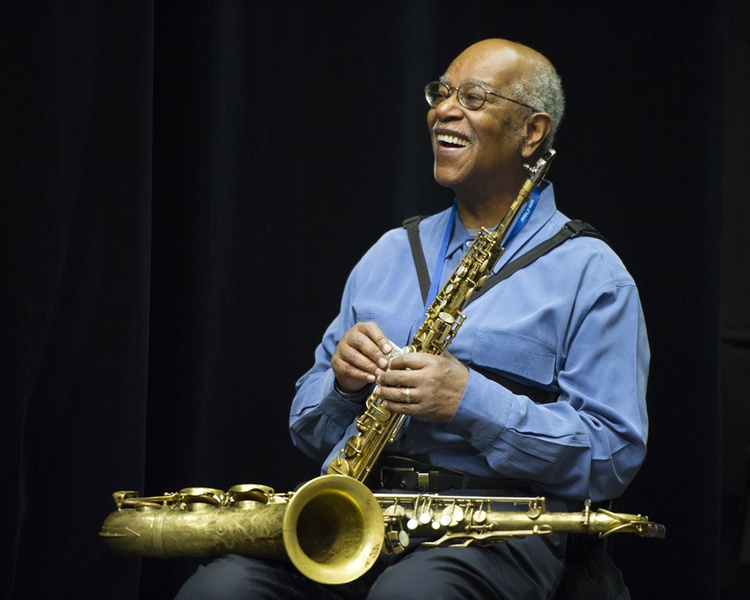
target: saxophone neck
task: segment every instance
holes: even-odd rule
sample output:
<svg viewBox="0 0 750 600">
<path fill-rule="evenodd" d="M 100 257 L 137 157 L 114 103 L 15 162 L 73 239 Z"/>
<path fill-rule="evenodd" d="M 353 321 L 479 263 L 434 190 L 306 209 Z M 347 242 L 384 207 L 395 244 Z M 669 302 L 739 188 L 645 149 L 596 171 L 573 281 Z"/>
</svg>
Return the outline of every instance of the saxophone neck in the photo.
<svg viewBox="0 0 750 600">
<path fill-rule="evenodd" d="M 556 150 L 550 149 L 543 154 L 536 162 L 533 166 L 524 165 L 528 172 L 528 177 L 522 186 L 506 214 L 496 228 L 497 235 L 501 239 L 505 237 L 505 233 L 512 224 L 521 209 L 527 202 L 534 189 L 539 186 L 544 179 L 548 170 L 552 160 L 556 154 Z"/>
</svg>

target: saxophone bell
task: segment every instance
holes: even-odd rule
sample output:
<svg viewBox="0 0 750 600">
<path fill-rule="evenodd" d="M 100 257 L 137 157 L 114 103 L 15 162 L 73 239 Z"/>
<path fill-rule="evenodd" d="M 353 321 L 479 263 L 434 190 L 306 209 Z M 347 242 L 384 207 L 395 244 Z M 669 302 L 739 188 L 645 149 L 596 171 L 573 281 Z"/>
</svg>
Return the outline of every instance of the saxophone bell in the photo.
<svg viewBox="0 0 750 600">
<path fill-rule="evenodd" d="M 339 475 L 325 475 L 309 481 L 292 493 L 277 495 L 267 486 L 244 486 L 235 493 L 223 496 L 213 490 L 193 489 L 156 498 L 139 498 L 135 492 L 115 492 L 115 499 L 118 509 L 107 517 L 99 534 L 113 551 L 121 555 L 146 557 L 213 556 L 232 553 L 261 558 L 289 559 L 304 576 L 322 584 L 340 584 L 352 581 L 369 570 L 380 554 L 385 534 L 385 527 L 380 505 L 370 490 L 356 479 Z"/>
<path fill-rule="evenodd" d="M 343 584 L 358 578 L 370 569 L 380 554 L 385 534 L 385 527 L 379 502 L 364 484 L 350 477 L 335 475 L 324 475 L 309 481 L 296 491 L 286 511 L 283 528 L 284 545 L 292 563 L 307 577 L 320 583 L 331 584 Z"/>
</svg>

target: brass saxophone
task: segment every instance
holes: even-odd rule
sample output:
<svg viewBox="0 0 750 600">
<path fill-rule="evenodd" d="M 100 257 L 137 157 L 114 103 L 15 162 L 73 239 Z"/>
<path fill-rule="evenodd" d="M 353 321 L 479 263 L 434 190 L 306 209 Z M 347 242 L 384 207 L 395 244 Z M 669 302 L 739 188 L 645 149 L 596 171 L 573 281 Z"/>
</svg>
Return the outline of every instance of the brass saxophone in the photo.
<svg viewBox="0 0 750 600">
<path fill-rule="evenodd" d="M 358 578 L 371 568 L 381 551 L 399 554 L 409 543 L 410 535 L 435 539 L 427 544 L 490 544 L 517 537 L 558 533 L 590 534 L 602 537 L 615 533 L 632 533 L 644 537 L 664 538 L 665 528 L 643 516 L 592 509 L 587 504 L 582 512 L 547 512 L 545 498 L 511 498 L 424 494 L 373 494 L 363 483 L 388 441 L 393 440 L 403 423 L 403 416 L 388 411 L 374 394 L 367 399 L 365 412 L 358 420 L 359 433 L 351 437 L 328 467 L 329 474 L 312 479 L 295 491 L 277 495 L 271 487 L 249 484 L 232 487 L 228 492 L 209 488 L 187 488 L 179 492 L 153 497 L 140 497 L 136 491 L 121 491 L 113 493 L 117 509 L 106 518 L 99 533 L 113 551 L 124 555 L 147 557 L 210 556 L 234 553 L 261 558 L 288 558 L 306 578 L 325 584 L 343 584 Z M 501 245 L 506 232 L 535 186 L 541 182 L 555 153 L 551 150 L 537 162 L 505 217 L 493 233 L 483 228 L 429 309 L 411 345 L 397 351 L 443 354 L 465 318 L 461 311 L 475 290 L 482 285 L 505 249 Z M 510 503 L 515 510 L 495 510 L 499 503 Z"/>
<path fill-rule="evenodd" d="M 309 579 L 326 584 L 343 584 L 358 578 L 370 569 L 381 552 L 399 554 L 410 542 L 410 537 L 432 538 L 428 545 L 452 545 L 489 544 L 532 535 L 550 535 L 554 533 L 588 534 L 603 537 L 616 533 L 632 533 L 642 537 L 664 538 L 665 526 L 650 521 L 646 516 L 591 509 L 588 503 L 581 512 L 548 512 L 543 497 L 515 498 L 425 494 L 374 494 L 362 483 L 352 478 L 335 474 L 317 477 L 293 492 L 276 495 L 271 487 L 247 484 L 233 487 L 227 492 L 205 488 L 188 488 L 178 493 L 140 498 L 136 492 L 124 491 L 113 494 L 118 508 L 105 519 L 100 534 L 112 550 L 122 555 L 146 557 L 211 556 L 233 553 L 262 558 L 288 559 Z M 497 510 L 501 504 L 508 504 L 508 510 Z"/>
<path fill-rule="evenodd" d="M 390 357 L 409 352 L 422 352 L 441 356 L 455 337 L 465 317 L 462 310 L 474 292 L 482 286 L 504 251 L 502 243 L 508 229 L 536 186 L 542 182 L 555 154 L 551 148 L 532 167 L 528 167 L 529 175 L 503 219 L 494 231 L 482 229 L 426 312 L 426 318 L 409 346 L 393 351 Z M 328 474 L 339 473 L 364 482 L 387 444 L 394 441 L 406 418 L 403 414 L 391 412 L 383 406 L 381 399 L 373 392 L 366 400 L 364 413 L 358 418 L 357 425 L 358 432 L 350 437 L 328 467 Z"/>
</svg>

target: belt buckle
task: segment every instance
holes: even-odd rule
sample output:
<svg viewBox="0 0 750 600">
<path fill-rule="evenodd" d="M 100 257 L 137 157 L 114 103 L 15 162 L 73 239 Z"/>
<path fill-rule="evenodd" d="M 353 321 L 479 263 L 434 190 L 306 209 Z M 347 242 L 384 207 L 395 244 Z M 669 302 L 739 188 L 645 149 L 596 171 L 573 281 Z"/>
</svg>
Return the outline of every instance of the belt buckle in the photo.
<svg viewBox="0 0 750 600">
<path fill-rule="evenodd" d="M 418 473 L 414 468 L 406 467 L 390 467 L 386 466 L 381 468 L 379 472 L 380 485 L 382 489 L 394 487 L 394 475 L 398 483 L 398 487 L 405 489 L 415 485 L 412 475 L 417 474 L 417 480 L 415 488 L 414 486 L 415 491 L 420 491 L 422 479 L 424 476 L 425 486 L 429 485 L 429 473 Z"/>
<path fill-rule="evenodd" d="M 415 471 L 417 476 L 417 483 L 418 491 L 423 492 L 429 492 L 430 477 L 430 473 L 428 472 Z"/>
</svg>

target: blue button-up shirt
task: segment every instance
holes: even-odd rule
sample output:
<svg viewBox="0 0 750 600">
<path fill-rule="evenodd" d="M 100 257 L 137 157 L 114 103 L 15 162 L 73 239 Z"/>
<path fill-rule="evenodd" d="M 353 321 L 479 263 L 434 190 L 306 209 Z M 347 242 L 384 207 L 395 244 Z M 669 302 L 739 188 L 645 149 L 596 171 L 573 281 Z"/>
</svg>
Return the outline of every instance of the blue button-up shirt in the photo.
<svg viewBox="0 0 750 600">
<path fill-rule="evenodd" d="M 534 387 L 560 392 L 557 402 L 538 405 L 524 395 L 517 395 L 472 368 L 459 408 L 447 424 L 411 417 L 399 438 L 385 450 L 420 457 L 432 464 L 484 477 L 509 477 L 536 483 L 545 492 L 567 498 L 601 500 L 618 496 L 636 474 L 645 456 L 648 425 L 645 396 L 650 352 L 642 310 L 634 281 L 614 252 L 601 240 L 589 237 L 573 238 L 492 288 L 465 308 L 466 319 L 448 350 L 458 359 Z M 400 347 L 408 344 L 426 316 L 405 228 L 388 231 L 355 266 L 345 287 L 340 310 L 316 350 L 314 367 L 299 379 L 289 421 L 294 444 L 322 464 L 322 474 L 352 433 L 370 388 L 350 398 L 336 392 L 330 359 L 341 336 L 358 321 L 373 321 Z M 509 244 L 494 270 L 557 233 L 568 219 L 556 209 L 552 184 L 545 184 L 539 203 L 526 226 Z M 420 222 L 420 237 L 430 271 L 436 262 L 450 213 L 449 209 Z M 456 218 L 440 281 L 446 281 L 472 240 L 470 234 Z"/>
</svg>

